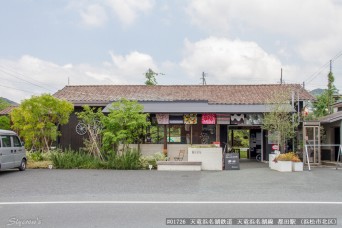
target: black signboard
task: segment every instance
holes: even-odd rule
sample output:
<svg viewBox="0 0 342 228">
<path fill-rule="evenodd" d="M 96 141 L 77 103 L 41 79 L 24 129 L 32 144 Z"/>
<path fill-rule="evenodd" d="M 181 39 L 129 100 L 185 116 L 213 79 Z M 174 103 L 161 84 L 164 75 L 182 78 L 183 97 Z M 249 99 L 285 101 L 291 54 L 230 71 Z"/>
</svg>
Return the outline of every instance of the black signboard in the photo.
<svg viewBox="0 0 342 228">
<path fill-rule="evenodd" d="M 237 153 L 227 153 L 226 152 L 224 161 L 225 163 L 225 170 L 240 170 L 239 159 L 239 154 Z"/>
</svg>

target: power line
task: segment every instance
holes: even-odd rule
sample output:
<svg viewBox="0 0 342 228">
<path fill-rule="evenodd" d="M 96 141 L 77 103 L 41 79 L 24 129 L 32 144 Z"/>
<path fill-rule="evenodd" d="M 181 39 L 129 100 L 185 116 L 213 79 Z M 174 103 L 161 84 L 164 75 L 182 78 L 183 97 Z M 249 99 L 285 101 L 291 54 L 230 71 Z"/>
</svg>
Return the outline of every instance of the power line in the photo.
<svg viewBox="0 0 342 228">
<path fill-rule="evenodd" d="M 17 71 L 10 66 L 2 64 L 2 65 L 0 65 L 0 67 L 3 66 L 2 67 L 6 68 L 6 70 L 16 74 L 25 78 L 29 78 L 29 77 Z M 41 84 L 39 85 L 43 85 L 43 86 L 52 88 L 56 90 L 58 90 L 58 89 L 49 85 L 43 83 L 32 78 L 30 78 L 30 80 L 35 81 L 35 82 Z"/>
<path fill-rule="evenodd" d="M 339 53 L 337 54 L 330 60 L 319 68 L 318 71 L 317 71 L 308 77 L 305 81 L 306 83 L 307 81 L 307 84 L 312 81 L 319 75 L 321 74 L 323 70 L 327 68 L 329 65 L 330 69 L 331 67 L 332 62 L 338 59 L 342 56 L 342 51 L 339 51 L 341 52 L 337 52 Z"/>
<path fill-rule="evenodd" d="M 25 92 L 32 93 L 32 91 L 29 91 L 15 88 L 3 85 L 0 85 L 0 87 L 2 87 L 15 90 Z"/>
<path fill-rule="evenodd" d="M 1 71 L 6 74 L 8 74 L 14 77 L 15 78 L 16 78 L 30 84 L 35 86 L 38 87 L 42 88 L 43 89 L 47 90 L 51 92 L 55 92 L 47 88 L 42 86 L 29 81 L 21 78 L 17 76 L 13 73 L 11 73 L 7 71 L 7 72 L 4 70 L 0 68 L 0 72 Z"/>
</svg>

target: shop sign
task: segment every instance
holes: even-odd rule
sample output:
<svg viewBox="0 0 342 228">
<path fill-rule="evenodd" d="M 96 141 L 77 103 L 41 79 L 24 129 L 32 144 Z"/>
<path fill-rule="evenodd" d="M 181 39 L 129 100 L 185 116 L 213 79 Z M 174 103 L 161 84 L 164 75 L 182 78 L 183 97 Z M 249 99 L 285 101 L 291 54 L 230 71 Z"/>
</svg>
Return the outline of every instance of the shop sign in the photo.
<svg viewBox="0 0 342 228">
<path fill-rule="evenodd" d="M 197 124 L 197 114 L 184 114 L 184 124 Z"/>
<path fill-rule="evenodd" d="M 156 114 L 156 116 L 158 124 L 169 124 L 169 114 Z"/>
<path fill-rule="evenodd" d="M 215 114 L 205 113 L 207 114 L 202 114 L 202 124 L 215 124 L 216 120 L 216 116 Z"/>
<path fill-rule="evenodd" d="M 244 124 L 245 120 L 244 122 L 244 114 L 233 114 L 235 115 L 231 115 L 231 124 L 238 124 L 236 125 L 240 124 Z"/>
<path fill-rule="evenodd" d="M 239 154 L 237 153 L 226 153 L 225 156 L 225 170 L 240 170 L 239 159 Z"/>
<path fill-rule="evenodd" d="M 183 116 L 184 115 L 170 115 L 169 118 L 169 123 L 172 124 L 182 124 L 184 123 Z"/>
<path fill-rule="evenodd" d="M 279 150 L 279 146 L 277 145 L 272 145 L 272 150 Z"/>
<path fill-rule="evenodd" d="M 218 114 L 216 115 L 217 117 L 217 124 L 222 124 L 222 125 L 226 124 L 229 125 L 230 123 L 230 114 Z"/>
</svg>

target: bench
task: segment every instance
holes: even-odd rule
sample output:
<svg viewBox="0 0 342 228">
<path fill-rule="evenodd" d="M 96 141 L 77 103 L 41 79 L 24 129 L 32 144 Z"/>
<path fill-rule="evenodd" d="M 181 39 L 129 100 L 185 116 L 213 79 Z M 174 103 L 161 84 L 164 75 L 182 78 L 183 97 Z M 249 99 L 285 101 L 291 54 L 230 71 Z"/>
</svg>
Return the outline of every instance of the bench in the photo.
<svg viewBox="0 0 342 228">
<path fill-rule="evenodd" d="M 162 171 L 201 171 L 201 168 L 202 162 L 197 162 L 179 161 L 157 161 L 157 170 Z"/>
</svg>

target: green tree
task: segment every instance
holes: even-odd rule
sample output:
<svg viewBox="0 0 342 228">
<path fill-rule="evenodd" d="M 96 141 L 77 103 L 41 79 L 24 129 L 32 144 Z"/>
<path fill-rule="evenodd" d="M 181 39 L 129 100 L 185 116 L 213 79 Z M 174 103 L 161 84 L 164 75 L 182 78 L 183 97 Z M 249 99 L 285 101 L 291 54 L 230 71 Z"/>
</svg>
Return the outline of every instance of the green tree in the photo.
<svg viewBox="0 0 342 228">
<path fill-rule="evenodd" d="M 10 104 L 1 98 L 0 99 L 0 111 L 8 107 L 9 105 L 10 107 Z"/>
<path fill-rule="evenodd" d="M 7 116 L 0 116 L 0 129 L 8 130 L 12 129 L 10 127 L 10 118 Z"/>
<path fill-rule="evenodd" d="M 264 113 L 263 129 L 268 130 L 270 138 L 271 133 L 275 133 L 272 135 L 277 135 L 278 140 L 277 140 L 280 145 L 280 149 L 283 153 L 287 141 L 295 136 L 295 131 L 298 126 L 298 121 L 296 121 L 297 117 L 297 114 L 292 114 L 292 108 L 290 102 L 289 96 L 289 92 L 283 91 L 285 92 L 280 92 L 274 95 L 274 97 L 269 103 L 270 112 Z"/>
<path fill-rule="evenodd" d="M 51 145 L 57 138 L 61 134 L 58 130 L 59 126 L 68 123 L 70 115 L 73 110 L 73 105 L 67 101 L 58 99 L 48 94 L 44 94 L 40 96 L 33 96 L 29 99 L 24 100 L 19 107 L 15 108 L 10 114 L 13 125 L 13 129 L 19 132 L 20 136 L 24 139 L 27 147 L 31 149 L 36 149 L 40 151 L 48 151 Z"/>
<path fill-rule="evenodd" d="M 81 121 L 78 126 L 85 129 L 88 134 L 88 138 L 84 138 L 84 140 L 85 150 L 94 156 L 99 158 L 99 159 L 103 160 L 103 156 L 101 152 L 101 148 L 102 140 L 101 136 L 102 132 L 102 128 L 101 119 L 103 119 L 104 115 L 101 108 L 95 109 L 97 108 L 91 108 L 87 105 L 83 106 L 83 110 L 84 111 L 76 113 L 77 116 L 80 120 Z"/>
<path fill-rule="evenodd" d="M 333 111 L 332 106 L 335 101 L 333 96 L 338 92 L 338 91 L 334 85 L 334 77 L 332 72 L 331 71 L 328 75 L 328 87 L 321 95 L 317 96 L 316 102 L 314 104 L 314 114 L 316 118 L 331 114 Z"/>
<path fill-rule="evenodd" d="M 102 118 L 102 123 L 104 128 L 103 135 L 103 139 L 104 149 L 108 151 L 109 150 L 113 149 L 117 151 L 119 144 L 123 144 L 123 149 L 125 152 L 128 148 L 128 145 L 132 143 L 141 143 L 141 139 L 145 132 L 146 127 L 150 125 L 150 122 L 147 121 L 148 114 L 143 114 L 143 106 L 136 101 L 130 101 L 125 99 L 121 99 L 121 100 L 114 103 L 113 104 L 108 115 Z"/>
<path fill-rule="evenodd" d="M 145 84 L 146 85 L 157 85 L 156 76 L 162 73 L 157 73 L 153 71 L 153 70 L 149 68 L 145 74 L 146 79 Z"/>
</svg>

